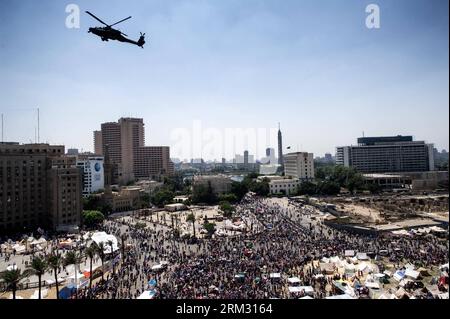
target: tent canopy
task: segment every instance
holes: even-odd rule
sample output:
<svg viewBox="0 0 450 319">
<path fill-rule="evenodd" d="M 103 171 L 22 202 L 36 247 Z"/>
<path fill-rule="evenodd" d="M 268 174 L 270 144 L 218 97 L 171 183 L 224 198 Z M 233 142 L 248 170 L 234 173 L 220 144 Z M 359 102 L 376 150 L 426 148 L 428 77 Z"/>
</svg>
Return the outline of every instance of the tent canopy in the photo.
<svg viewBox="0 0 450 319">
<path fill-rule="evenodd" d="M 297 277 L 291 277 L 293 278 L 288 278 L 288 282 L 292 284 L 300 283 L 302 281 Z"/>
</svg>

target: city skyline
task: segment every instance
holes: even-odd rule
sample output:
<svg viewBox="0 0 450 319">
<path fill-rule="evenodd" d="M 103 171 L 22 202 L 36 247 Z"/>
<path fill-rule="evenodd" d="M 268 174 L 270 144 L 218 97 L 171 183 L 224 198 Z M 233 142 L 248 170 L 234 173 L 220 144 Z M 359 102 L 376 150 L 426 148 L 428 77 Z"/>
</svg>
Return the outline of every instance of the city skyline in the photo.
<svg viewBox="0 0 450 319">
<path fill-rule="evenodd" d="M 324 0 L 320 6 L 314 1 L 287 1 L 280 5 L 274 1 L 224 2 L 151 1 L 147 3 L 132 1 L 126 3 L 98 1 L 94 4 L 87 1 L 77 1 L 81 11 L 91 10 L 110 21 L 132 14 L 133 20 L 120 26 L 133 38 L 141 31 L 147 33 L 148 43 L 144 50 L 115 43 L 103 43 L 87 34 L 87 29 L 98 24 L 82 12 L 80 29 L 66 29 L 65 3 L 56 5 L 50 1 L 1 1 L 0 14 L 5 27 L 0 30 L 0 60 L 9 62 L 0 65 L 0 111 L 5 117 L 5 141 L 28 143 L 35 140 L 37 106 L 41 114 L 40 141 L 93 151 L 92 131 L 102 123 L 129 116 L 144 118 L 149 145 L 175 145 L 170 135 L 178 128 L 191 129 L 193 122 L 200 120 L 206 126 L 223 131 L 227 128 L 275 128 L 278 122 L 282 122 L 283 144 L 297 150 L 312 152 L 318 156 L 335 152 L 336 147 L 353 143 L 364 132 L 366 136 L 414 135 L 415 139 L 435 144 L 436 148 L 448 150 L 448 1 L 436 1 L 433 7 L 425 1 L 377 1 L 381 11 L 381 29 L 367 30 L 365 23 L 367 1 L 349 1 L 344 4 Z M 276 147 L 276 135 L 271 145 L 262 144 L 248 151 L 261 157 L 267 147 Z M 196 152 L 192 157 L 215 159 Z M 29 28 L 30 23 L 41 28 Z"/>
</svg>

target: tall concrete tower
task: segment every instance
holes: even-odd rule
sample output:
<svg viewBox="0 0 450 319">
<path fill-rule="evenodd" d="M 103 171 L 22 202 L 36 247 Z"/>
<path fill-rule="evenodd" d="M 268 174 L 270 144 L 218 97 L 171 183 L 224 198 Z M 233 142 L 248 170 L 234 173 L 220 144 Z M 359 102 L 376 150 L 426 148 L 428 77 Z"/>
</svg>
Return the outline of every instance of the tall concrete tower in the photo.
<svg viewBox="0 0 450 319">
<path fill-rule="evenodd" d="M 279 122 L 278 139 L 278 164 L 282 166 L 283 168 L 283 153 L 282 138 L 282 134 L 280 124 Z"/>
</svg>

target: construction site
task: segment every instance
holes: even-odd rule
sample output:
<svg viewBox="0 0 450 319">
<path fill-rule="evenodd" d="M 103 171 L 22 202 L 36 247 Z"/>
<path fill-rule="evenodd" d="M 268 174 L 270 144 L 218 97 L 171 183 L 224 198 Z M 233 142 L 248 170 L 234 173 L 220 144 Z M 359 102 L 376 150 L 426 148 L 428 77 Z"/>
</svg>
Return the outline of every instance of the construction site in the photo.
<svg viewBox="0 0 450 319">
<path fill-rule="evenodd" d="M 414 230 L 427 232 L 431 226 L 435 230 L 439 227 L 442 229 L 448 229 L 449 215 L 449 198 L 448 194 L 430 195 L 396 195 L 366 196 L 368 197 L 335 197 L 323 199 L 312 198 L 308 201 L 325 214 L 324 223 L 331 227 L 361 233 L 371 233 L 376 234 L 389 231 L 393 232 Z"/>
</svg>

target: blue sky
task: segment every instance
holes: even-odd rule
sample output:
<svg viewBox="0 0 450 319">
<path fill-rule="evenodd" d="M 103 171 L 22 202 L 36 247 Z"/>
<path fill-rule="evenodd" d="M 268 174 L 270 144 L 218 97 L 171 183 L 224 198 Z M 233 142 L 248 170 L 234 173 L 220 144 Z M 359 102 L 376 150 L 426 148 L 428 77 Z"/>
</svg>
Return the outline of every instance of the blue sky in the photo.
<svg viewBox="0 0 450 319">
<path fill-rule="evenodd" d="M 113 1 L 1 0 L 0 8 L 0 110 L 5 116 L 5 139 L 29 143 L 35 136 L 35 113 L 32 108 L 39 106 L 41 113 L 41 140 L 92 151 L 92 131 L 99 128 L 102 122 L 114 121 L 123 116 L 144 117 L 147 145 L 172 145 L 171 132 L 177 128 L 192 128 L 193 121 L 200 120 L 205 128 L 273 128 L 282 123 L 285 144 L 322 155 L 326 152 L 334 152 L 336 146 L 354 143 L 359 135 L 383 135 L 411 134 L 417 139 L 435 143 L 438 148 L 449 148 L 449 129 L 448 0 L 442 0 L 308 0 L 216 0 L 180 1 L 148 0 Z M 104 42 L 86 31 L 89 27 L 98 26 L 98 22 L 84 14 L 85 9 L 93 12 L 107 22 L 113 23 L 132 14 L 133 19 L 117 26 L 133 39 L 137 39 L 140 31 L 147 33 L 147 44 L 144 50 L 134 46 L 117 42 Z M 378 4 L 381 10 L 381 29 L 370 30 L 365 27 L 365 7 L 372 2 Z M 80 29 L 67 29 L 65 6 L 70 3 L 78 4 L 82 12 Z M 251 153 L 261 153 L 265 145 L 259 145 L 260 150 L 250 149 Z"/>
</svg>

